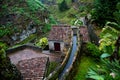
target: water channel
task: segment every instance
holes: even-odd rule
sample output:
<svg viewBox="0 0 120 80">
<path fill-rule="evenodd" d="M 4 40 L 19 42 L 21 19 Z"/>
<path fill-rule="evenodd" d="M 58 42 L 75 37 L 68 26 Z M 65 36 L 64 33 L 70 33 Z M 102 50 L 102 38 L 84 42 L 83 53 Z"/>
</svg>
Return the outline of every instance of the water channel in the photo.
<svg viewBox="0 0 120 80">
<path fill-rule="evenodd" d="M 77 48 L 77 36 L 75 34 L 72 39 L 73 45 L 72 44 L 72 49 L 70 55 L 70 56 L 67 63 L 66 64 L 63 70 L 60 74 L 58 78 L 60 80 L 62 80 L 62 78 L 67 71 L 70 67 L 72 65 L 73 61 Z"/>
</svg>

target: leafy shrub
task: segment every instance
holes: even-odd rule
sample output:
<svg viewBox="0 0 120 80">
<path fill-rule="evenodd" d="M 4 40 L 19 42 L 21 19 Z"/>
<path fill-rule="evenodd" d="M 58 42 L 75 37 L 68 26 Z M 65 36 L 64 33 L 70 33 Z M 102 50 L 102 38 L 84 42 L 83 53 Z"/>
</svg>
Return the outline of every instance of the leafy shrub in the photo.
<svg viewBox="0 0 120 80">
<path fill-rule="evenodd" d="M 42 29 L 43 32 L 45 33 L 51 30 L 51 24 L 47 24 L 49 23 L 45 24 L 45 25 Z"/>
<path fill-rule="evenodd" d="M 51 15 L 50 14 L 49 19 L 50 23 L 53 24 L 57 24 L 57 23 L 53 16 Z"/>
<path fill-rule="evenodd" d="M 102 60 L 102 65 L 99 65 L 95 68 L 90 68 L 87 74 L 86 78 L 90 78 L 96 80 L 120 80 L 120 75 L 119 70 L 120 72 L 120 64 L 118 60 L 111 61 L 107 60 Z"/>
<path fill-rule="evenodd" d="M 79 26 L 83 25 L 83 22 L 81 20 L 77 19 L 76 19 L 72 21 L 72 25 Z"/>
<path fill-rule="evenodd" d="M 0 79 L 3 80 L 22 80 L 21 74 L 13 64 L 11 64 L 9 57 L 8 58 L 5 52 L 5 50 L 4 50 L 2 45 L 0 45 L 0 77 L 1 75 Z"/>
<path fill-rule="evenodd" d="M 100 43 L 99 48 L 99 49 L 105 53 L 109 53 L 109 54 L 113 53 L 114 48 L 115 46 L 114 45 L 117 39 L 119 34 L 120 34 L 120 32 L 113 28 L 109 26 L 105 26 L 105 28 L 103 28 L 101 33 L 100 34 L 100 38 L 101 38 L 99 42 Z"/>
<path fill-rule="evenodd" d="M 6 43 L 0 42 L 0 46 L 1 48 L 6 50 L 7 48 L 7 47 Z"/>
<path fill-rule="evenodd" d="M 104 1 L 106 0 L 95 0 L 94 3 L 94 8 L 92 12 L 91 13 L 93 19 L 99 24 L 103 26 L 104 24 L 105 26 L 106 21 L 115 21 L 114 17 L 113 19 L 114 15 L 113 14 L 116 10 L 116 6 L 119 1 L 120 0 L 113 0 L 115 1 L 109 0 Z"/>
<path fill-rule="evenodd" d="M 63 0 L 59 5 L 59 10 L 61 11 L 65 11 L 69 9 L 68 5 L 67 4 L 66 0 Z"/>
<path fill-rule="evenodd" d="M 101 52 L 98 47 L 94 44 L 89 42 L 89 44 L 88 42 L 86 46 L 87 50 L 86 51 L 92 56 L 96 57 L 100 57 L 101 53 Z"/>
<path fill-rule="evenodd" d="M 9 34 L 9 30 L 6 29 L 2 30 L 4 29 L 0 29 L 0 37 L 4 37 L 2 36 Z"/>
<path fill-rule="evenodd" d="M 45 36 L 44 38 L 41 38 L 36 44 L 36 46 L 38 46 L 42 48 L 46 48 L 44 47 L 48 45 L 48 40 Z"/>
<path fill-rule="evenodd" d="M 35 11 L 37 11 L 39 9 L 44 10 L 46 7 L 40 2 L 42 1 L 36 0 L 26 0 L 30 10 Z"/>
</svg>

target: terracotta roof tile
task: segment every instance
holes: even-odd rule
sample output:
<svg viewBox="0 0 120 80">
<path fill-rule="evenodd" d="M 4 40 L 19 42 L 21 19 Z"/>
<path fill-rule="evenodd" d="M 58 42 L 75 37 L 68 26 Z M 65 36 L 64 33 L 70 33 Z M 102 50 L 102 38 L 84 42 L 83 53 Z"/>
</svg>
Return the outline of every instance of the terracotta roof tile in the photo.
<svg viewBox="0 0 120 80">
<path fill-rule="evenodd" d="M 46 65 L 48 61 L 48 57 L 38 57 L 36 58 L 28 59 L 19 61 L 17 65 L 17 67 L 20 71 L 22 73 L 23 77 L 24 80 L 42 80 L 43 77 L 45 73 Z"/>
<path fill-rule="evenodd" d="M 53 26 L 49 34 L 48 39 L 49 40 L 61 41 L 65 41 L 65 40 L 69 39 L 69 35 L 71 35 L 71 31 L 72 31 L 70 27 L 71 26 Z"/>
<path fill-rule="evenodd" d="M 89 36 L 87 27 L 83 26 L 79 28 L 80 30 L 80 34 L 82 34 L 83 38 L 83 40 L 84 42 L 88 42 L 89 40 Z"/>
</svg>

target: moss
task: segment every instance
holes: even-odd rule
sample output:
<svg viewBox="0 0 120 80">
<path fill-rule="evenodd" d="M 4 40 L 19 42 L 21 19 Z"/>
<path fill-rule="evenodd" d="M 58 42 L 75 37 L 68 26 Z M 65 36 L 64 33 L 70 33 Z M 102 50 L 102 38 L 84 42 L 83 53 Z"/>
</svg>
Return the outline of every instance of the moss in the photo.
<svg viewBox="0 0 120 80">
<path fill-rule="evenodd" d="M 90 66 L 95 66 L 96 63 L 94 61 L 91 57 L 83 56 L 81 57 L 81 61 L 78 65 L 78 69 L 75 77 L 74 76 L 74 80 L 86 80 L 86 78 L 85 77 Z"/>
<path fill-rule="evenodd" d="M 8 47 L 6 43 L 2 42 L 0 42 L 0 47 L 1 47 L 6 50 Z"/>
<path fill-rule="evenodd" d="M 20 45 L 25 44 L 31 41 L 37 37 L 37 35 L 36 34 L 32 34 L 24 40 L 19 43 L 15 44 L 18 45 Z"/>
</svg>

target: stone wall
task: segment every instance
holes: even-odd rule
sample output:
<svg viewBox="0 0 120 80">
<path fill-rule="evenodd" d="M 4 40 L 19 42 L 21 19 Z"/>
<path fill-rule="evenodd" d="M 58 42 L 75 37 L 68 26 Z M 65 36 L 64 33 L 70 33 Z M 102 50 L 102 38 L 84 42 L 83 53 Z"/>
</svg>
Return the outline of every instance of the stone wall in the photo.
<svg viewBox="0 0 120 80">
<path fill-rule="evenodd" d="M 37 51 L 42 52 L 42 48 L 37 47 L 33 45 L 29 45 L 25 44 L 27 45 L 22 45 L 14 48 L 10 48 L 7 50 L 6 51 L 7 54 L 16 52 L 27 48 L 30 49 Z"/>
</svg>

